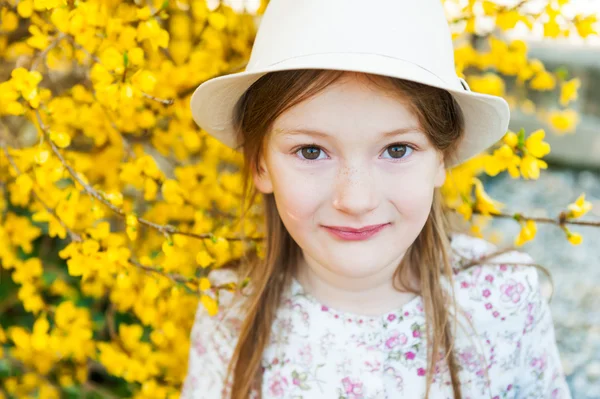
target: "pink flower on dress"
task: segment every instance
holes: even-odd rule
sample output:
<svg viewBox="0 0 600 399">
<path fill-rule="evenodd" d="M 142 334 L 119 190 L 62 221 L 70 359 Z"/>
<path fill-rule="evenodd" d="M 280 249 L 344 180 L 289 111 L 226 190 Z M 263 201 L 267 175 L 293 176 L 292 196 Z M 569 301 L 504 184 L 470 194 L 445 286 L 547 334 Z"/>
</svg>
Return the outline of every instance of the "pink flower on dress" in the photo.
<svg viewBox="0 0 600 399">
<path fill-rule="evenodd" d="M 387 318 L 390 322 L 396 319 L 396 315 L 392 313 L 390 313 Z"/>
<path fill-rule="evenodd" d="M 348 377 L 346 377 L 341 380 L 348 399 L 363 399 L 363 389 L 362 387 L 363 383 L 357 380 L 353 381 Z"/>
<path fill-rule="evenodd" d="M 492 281 L 493 283 L 494 277 L 494 276 L 490 274 L 488 274 L 487 276 L 486 274 L 485 280 L 491 283 Z"/>
<path fill-rule="evenodd" d="M 313 358 L 311 350 L 311 346 L 308 344 L 306 345 L 305 345 L 299 349 L 298 353 L 303 364 L 304 364 L 308 365 L 312 363 Z"/>
<path fill-rule="evenodd" d="M 405 356 L 407 360 L 413 360 L 415 357 L 415 353 L 411 351 L 410 351 L 406 353 Z"/>
<path fill-rule="evenodd" d="M 421 336 L 420 331 L 418 330 L 413 330 L 413 337 L 417 338 Z"/>
<path fill-rule="evenodd" d="M 492 304 L 490 303 L 486 303 L 485 306 L 486 309 L 488 310 L 492 308 Z"/>
<path fill-rule="evenodd" d="M 546 369 L 547 361 L 547 357 L 545 353 L 540 357 L 538 358 L 533 358 L 531 362 L 531 366 L 535 368 L 538 368 L 540 372 L 544 371 Z"/>
<path fill-rule="evenodd" d="M 418 375 L 421 376 L 425 376 L 426 372 L 427 371 L 423 368 L 420 368 L 416 371 L 418 371 Z"/>
<path fill-rule="evenodd" d="M 285 390 L 289 384 L 286 378 L 281 376 L 279 372 L 274 372 L 269 382 L 269 390 L 271 395 L 275 397 L 283 397 Z"/>
<path fill-rule="evenodd" d="M 490 290 L 488 289 L 484 289 L 482 293 L 485 298 L 486 296 L 486 298 L 490 296 L 491 294 Z"/>
<path fill-rule="evenodd" d="M 207 351 L 206 347 L 203 344 L 200 339 L 193 339 L 192 345 L 197 355 L 200 356 L 204 355 Z"/>
<path fill-rule="evenodd" d="M 523 284 L 512 279 L 510 279 L 506 284 L 502 284 L 500 288 L 502 293 L 501 298 L 504 301 L 512 301 L 514 304 L 520 301 L 521 294 L 525 288 Z"/>
<path fill-rule="evenodd" d="M 502 271 L 506 271 L 508 268 L 506 267 L 508 266 L 504 264 L 500 266 L 500 270 Z"/>
<path fill-rule="evenodd" d="M 407 337 L 404 333 L 400 334 L 398 331 L 394 330 L 391 334 L 390 338 L 387 339 L 386 344 L 387 349 L 391 349 L 399 344 L 400 344 L 404 345 L 407 341 Z"/>
</svg>

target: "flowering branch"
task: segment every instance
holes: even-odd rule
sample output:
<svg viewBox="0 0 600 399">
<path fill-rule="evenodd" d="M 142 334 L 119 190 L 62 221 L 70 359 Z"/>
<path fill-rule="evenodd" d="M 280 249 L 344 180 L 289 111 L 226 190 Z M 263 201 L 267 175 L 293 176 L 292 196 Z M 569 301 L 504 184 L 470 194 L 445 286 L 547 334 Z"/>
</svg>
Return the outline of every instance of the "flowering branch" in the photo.
<svg viewBox="0 0 600 399">
<path fill-rule="evenodd" d="M 502 213 L 490 215 L 485 214 L 478 210 L 474 209 L 472 214 L 477 214 L 495 217 L 500 218 L 520 220 L 530 220 L 541 223 L 555 224 L 560 226 L 566 224 L 600 227 L 600 221 L 584 221 L 574 220 L 567 218 L 568 214 L 564 211 L 560 213 L 558 219 L 547 218 L 543 217 L 531 217 L 525 216 L 520 213 L 516 213 L 512 215 Z"/>
<path fill-rule="evenodd" d="M 87 193 L 87 194 L 101 202 L 118 215 L 125 218 L 129 215 L 123 210 L 116 206 L 106 199 L 101 193 L 97 191 L 84 181 L 66 160 L 56 145 L 51 139 L 48 133 L 47 128 L 43 122 L 38 108 L 34 110 L 41 132 L 48 142 L 53 152 L 76 182 L 80 184 Z M 171 235 L 182 235 L 200 239 L 216 239 L 216 236 L 212 233 L 199 234 L 180 231 L 174 227 L 169 225 L 161 225 L 140 217 L 136 217 L 139 223 L 155 229 L 166 236 Z M 222 237 L 227 240 L 232 241 L 242 241 L 246 240 L 255 241 L 262 241 L 263 237 L 249 237 L 245 238 L 239 237 Z"/>
<path fill-rule="evenodd" d="M 42 199 L 35 189 L 31 189 L 34 196 L 42 205 L 48 213 L 52 215 L 69 235 L 72 241 L 81 242 L 82 240 L 81 236 L 70 229 L 64 222 L 61 218 L 59 218 L 54 209 L 50 208 Z M 5 154 L 9 162 L 18 175 L 22 174 L 14 160 L 10 154 L 7 147 L 5 142 L 2 139 L 0 142 L 0 146 Z"/>
</svg>

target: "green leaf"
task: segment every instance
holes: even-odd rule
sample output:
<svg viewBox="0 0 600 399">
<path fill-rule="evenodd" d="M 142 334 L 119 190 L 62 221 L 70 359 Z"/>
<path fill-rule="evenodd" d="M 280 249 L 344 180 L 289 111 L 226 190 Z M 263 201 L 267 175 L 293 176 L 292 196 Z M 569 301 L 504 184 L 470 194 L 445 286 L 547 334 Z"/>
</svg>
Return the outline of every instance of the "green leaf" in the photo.
<svg viewBox="0 0 600 399">
<path fill-rule="evenodd" d="M 518 147 L 519 149 L 523 149 L 525 145 L 525 130 L 526 129 L 522 128 L 521 129 L 518 133 Z"/>
<path fill-rule="evenodd" d="M 555 75 L 561 79 L 562 80 L 567 80 L 569 76 L 569 72 L 565 66 L 561 66 L 554 71 Z"/>
</svg>

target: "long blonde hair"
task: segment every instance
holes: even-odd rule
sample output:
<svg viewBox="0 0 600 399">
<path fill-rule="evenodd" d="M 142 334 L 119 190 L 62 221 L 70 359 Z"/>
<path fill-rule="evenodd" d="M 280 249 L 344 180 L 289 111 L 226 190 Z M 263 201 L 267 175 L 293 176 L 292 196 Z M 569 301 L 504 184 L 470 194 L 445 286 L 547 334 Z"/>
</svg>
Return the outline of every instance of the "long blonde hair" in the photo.
<svg viewBox="0 0 600 399">
<path fill-rule="evenodd" d="M 244 318 L 237 343 L 227 370 L 227 381 L 233 371 L 231 397 L 235 399 L 247 399 L 252 391 L 256 390 L 260 397 L 262 378 L 261 360 L 263 352 L 269 342 L 272 324 L 285 288 L 289 285 L 301 254 L 300 248 L 287 231 L 278 213 L 273 194 L 261 194 L 264 207 L 266 240 L 263 260 L 255 256 L 244 257 L 238 265 L 239 282 L 250 279 L 252 290 L 244 295 Z M 447 362 L 455 398 L 461 398 L 458 368 L 453 349 L 453 334 L 450 330 L 449 312 L 447 308 L 447 297 L 441 283 L 442 275 L 452 281 L 452 266 L 450 260 L 450 231 L 454 230 L 441 196 L 440 190 L 436 187 L 429 216 L 422 230 L 394 272 L 394 281 L 398 280 L 411 292 L 422 296 L 427 323 L 428 361 L 426 397 L 428 397 L 438 359 L 434 354 L 439 354 L 442 347 L 446 353 L 443 360 Z M 234 120 L 244 154 L 243 177 L 244 183 L 242 203 L 246 205 L 243 215 L 254 203 L 258 193 L 251 181 L 252 173 L 259 171 L 259 160 L 265 145 L 265 139 L 276 118 L 286 110 L 318 93 L 337 80 L 346 72 L 342 71 L 309 69 L 273 72 L 263 76 L 254 83 L 239 101 L 235 109 Z M 452 160 L 464 133 L 464 119 L 459 105 L 449 92 L 415 82 L 377 75 L 363 74 L 373 83 L 401 94 L 410 100 L 407 104 L 417 117 L 429 140 L 448 162 Z M 419 287 L 411 287 L 408 277 L 414 275 L 419 283 Z M 438 269 L 430 265 L 442 265 Z M 454 291 L 451 296 L 455 304 Z"/>
</svg>

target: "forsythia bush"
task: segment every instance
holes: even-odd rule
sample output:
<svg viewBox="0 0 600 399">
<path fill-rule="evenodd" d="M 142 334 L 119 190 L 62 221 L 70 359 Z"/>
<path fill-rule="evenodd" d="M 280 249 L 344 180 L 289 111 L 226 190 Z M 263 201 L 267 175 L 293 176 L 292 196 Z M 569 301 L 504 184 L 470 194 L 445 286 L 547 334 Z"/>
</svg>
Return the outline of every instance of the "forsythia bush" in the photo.
<svg viewBox="0 0 600 399">
<path fill-rule="evenodd" d="M 248 219 L 238 224 L 242 157 L 198 129 L 190 117 L 189 98 L 196 86 L 210 77 L 243 70 L 266 0 L 255 13 L 236 11 L 227 2 L 194 0 L 132 2 L 121 0 L 0 0 L 0 278 L 0 344 L 0 397 L 28 398 L 99 397 L 176 398 L 186 371 L 190 330 L 199 300 L 212 315 L 218 311 L 218 292 L 235 288 L 231 284 L 212 286 L 207 274 L 250 251 L 263 254 L 260 207 L 256 206 Z M 538 10 L 529 10 L 527 0 L 503 7 L 490 0 L 445 0 L 455 38 L 457 74 L 466 78 L 473 91 L 505 96 L 513 106 L 533 113 L 565 134 L 573 133 L 578 115 L 567 106 L 577 98 L 578 78 L 567 79 L 566 70 L 548 71 L 538 59 L 528 59 L 526 43 L 504 39 L 503 33 L 521 25 L 531 29 L 541 24 L 547 37 L 595 35 L 596 15 L 563 16 L 567 0 L 549 1 Z M 501 213 L 504 206 L 484 193 L 483 178 L 506 172 L 513 178 L 536 179 L 547 166 L 542 159 L 550 150 L 542 131 L 528 132 L 508 132 L 496 148 L 450 171 L 444 191 L 446 202 L 469 222 L 476 234 L 490 217 L 512 217 L 523 226 L 514 244 L 520 245 L 536 237 L 536 222 L 553 223 L 563 229 L 569 242 L 577 245 L 583 238 L 566 227 L 592 208 L 583 194 L 554 220 L 530 218 L 519 213 Z M 557 107 L 538 110 L 532 100 L 508 94 L 504 84 L 509 81 L 523 89 L 556 92 Z M 478 28 L 483 20 L 494 29 Z"/>
</svg>

